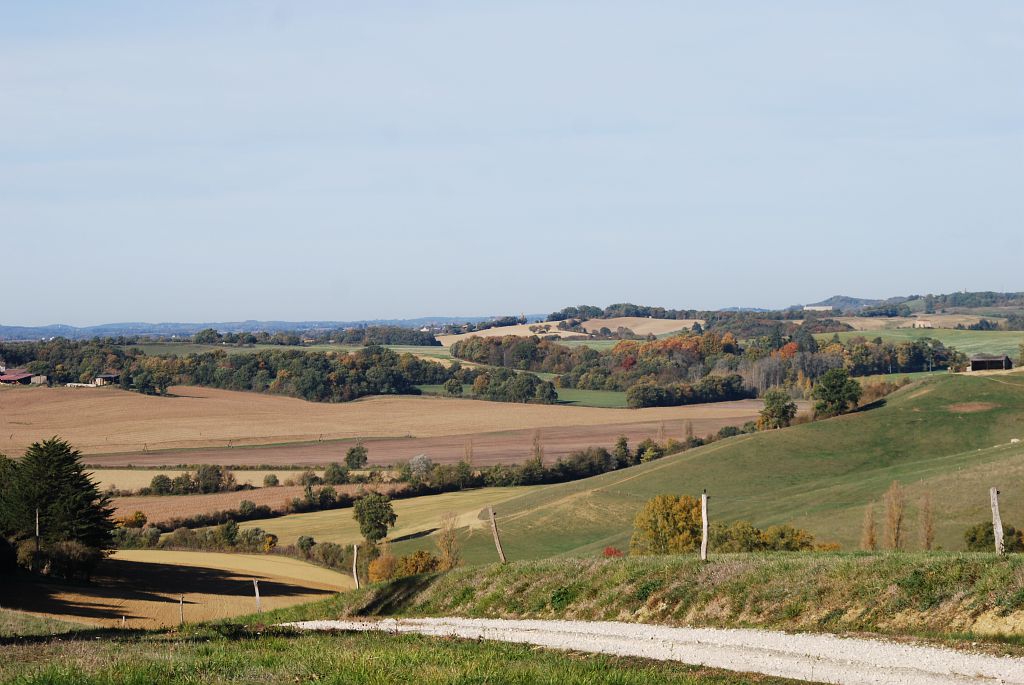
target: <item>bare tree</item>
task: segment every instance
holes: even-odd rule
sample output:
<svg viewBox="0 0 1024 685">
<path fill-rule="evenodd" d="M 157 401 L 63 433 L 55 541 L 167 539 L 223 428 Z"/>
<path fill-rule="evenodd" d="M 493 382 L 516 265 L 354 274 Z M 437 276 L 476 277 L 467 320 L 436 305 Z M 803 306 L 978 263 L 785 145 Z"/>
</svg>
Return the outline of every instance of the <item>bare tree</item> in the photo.
<svg viewBox="0 0 1024 685">
<path fill-rule="evenodd" d="M 440 559 L 439 570 L 449 570 L 459 565 L 461 561 L 461 556 L 459 544 L 457 537 L 457 515 L 452 512 L 445 512 L 442 516 L 436 540 Z"/>
<path fill-rule="evenodd" d="M 532 451 L 532 456 L 542 464 L 544 463 L 544 451 L 541 436 L 541 431 L 537 429 L 533 432 Z"/>
<path fill-rule="evenodd" d="M 877 544 L 876 529 L 874 511 L 874 503 L 871 503 L 865 508 L 860 545 L 861 550 L 872 551 L 877 549 Z"/>
<path fill-rule="evenodd" d="M 904 532 L 903 528 L 905 511 L 905 490 L 898 481 L 893 481 L 885 495 L 886 515 L 886 544 L 889 549 L 898 550 L 902 548 Z"/>
<path fill-rule="evenodd" d="M 474 454 L 473 441 L 472 437 L 464 443 L 464 461 L 471 467 L 473 466 Z"/>
<path fill-rule="evenodd" d="M 658 442 L 665 443 L 666 435 L 666 425 L 664 421 L 662 421 L 659 426 L 658 435 Z"/>
<path fill-rule="evenodd" d="M 921 499 L 919 509 L 919 529 L 920 541 L 922 549 L 926 551 L 932 550 L 935 538 L 935 525 L 930 493 L 926 492 Z"/>
<path fill-rule="evenodd" d="M 692 421 L 687 420 L 685 424 L 685 438 L 688 443 L 692 442 L 694 438 L 694 429 Z"/>
</svg>

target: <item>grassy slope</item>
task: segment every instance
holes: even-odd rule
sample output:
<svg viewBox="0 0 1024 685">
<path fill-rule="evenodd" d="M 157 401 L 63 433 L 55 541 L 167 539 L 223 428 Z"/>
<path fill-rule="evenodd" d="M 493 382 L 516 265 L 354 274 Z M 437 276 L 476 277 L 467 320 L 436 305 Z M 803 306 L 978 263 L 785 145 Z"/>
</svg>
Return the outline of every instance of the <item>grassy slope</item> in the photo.
<svg viewBox="0 0 1024 685">
<path fill-rule="evenodd" d="M 278 629 L 247 630 L 236 626 L 196 627 L 177 633 L 121 634 L 112 631 L 73 639 L 8 645 L 0 662 L 0 681 L 22 684 L 127 684 L 150 685 L 166 683 L 362 683 L 373 685 L 414 682 L 429 685 L 453 683 L 527 684 L 534 683 L 619 683 L 626 685 L 673 683 L 681 685 L 738 685 L 742 683 L 793 684 L 797 681 L 631 658 L 561 653 L 522 645 L 433 638 L 410 635 L 364 634 L 299 635 Z"/>
<path fill-rule="evenodd" d="M 994 554 L 775 553 L 717 556 L 704 565 L 694 555 L 603 560 L 564 559 L 459 568 L 447 574 L 406 578 L 273 613 L 274 620 L 295 620 L 352 615 L 383 615 L 551 618 L 611 620 L 724 627 L 750 627 L 805 631 L 856 632 L 940 637 L 946 640 L 983 635 L 1019 635 L 1024 619 L 1024 555 L 1013 555 L 999 560 Z"/>
<path fill-rule="evenodd" d="M 898 342 L 926 338 L 932 338 L 940 341 L 947 346 L 969 355 L 978 353 L 995 354 L 1006 354 L 1016 359 L 1020 344 L 1024 342 L 1024 332 L 1016 331 L 978 331 L 947 329 L 888 329 L 876 331 L 862 331 L 844 332 L 837 334 L 842 341 L 854 337 L 864 337 L 870 340 L 880 336 L 883 340 Z M 830 340 L 834 334 L 819 334 L 815 336 L 820 342 Z"/>
<path fill-rule="evenodd" d="M 467 525 L 477 520 L 479 512 L 488 505 L 496 505 L 534 488 L 485 488 L 405 499 L 395 500 L 393 506 L 397 516 L 396 527 L 392 529 L 391 536 L 395 538 L 437 528 L 444 513 L 453 512 L 460 516 L 460 525 Z M 360 541 L 361 535 L 351 507 L 304 514 L 294 514 L 271 519 L 253 521 L 240 524 L 241 528 L 259 527 L 278 536 L 282 545 L 294 544 L 300 535 L 311 535 L 318 542 L 352 543 Z"/>
<path fill-rule="evenodd" d="M 988 488 L 993 485 L 1007 487 L 1024 475 L 1024 444 L 1008 445 L 1010 438 L 1024 438 L 1024 374 L 995 377 L 942 376 L 928 379 L 891 395 L 883 407 L 834 419 L 771 432 L 733 438 L 655 462 L 571 483 L 539 487 L 496 506 L 505 550 L 510 559 L 535 559 L 558 555 L 596 555 L 606 544 L 627 548 L 635 513 L 649 497 L 662 493 L 697 494 L 706 487 L 711 495 L 711 517 L 721 521 L 747 519 L 760 526 L 789 522 L 810 529 L 821 541 L 837 541 L 847 549 L 856 548 L 865 505 L 878 501 L 894 478 L 908 485 L 910 500 L 908 510 L 910 548 L 916 545 L 916 501 L 922 492 L 931 492 L 936 513 L 937 543 L 948 549 L 961 549 L 963 528 L 988 516 Z M 489 530 L 479 529 L 462 535 L 468 563 L 493 562 L 494 552 Z M 1007 488 L 1002 499 L 1004 523 L 1024 525 L 1024 497 Z M 962 402 L 988 402 L 992 409 L 964 414 L 949 407 Z M 431 537 L 395 544 L 398 554 L 433 545 Z M 875 519 L 883 521 L 880 504 Z"/>
</svg>

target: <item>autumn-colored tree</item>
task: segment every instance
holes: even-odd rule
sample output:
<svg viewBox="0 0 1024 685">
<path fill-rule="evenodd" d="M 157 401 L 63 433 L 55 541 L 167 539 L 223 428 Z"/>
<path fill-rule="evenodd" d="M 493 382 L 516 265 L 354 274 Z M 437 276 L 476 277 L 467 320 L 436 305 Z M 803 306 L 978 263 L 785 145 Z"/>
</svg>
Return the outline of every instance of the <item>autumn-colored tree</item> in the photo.
<svg viewBox="0 0 1024 685">
<path fill-rule="evenodd" d="M 442 515 L 436 539 L 439 556 L 438 569 L 442 571 L 453 569 L 461 563 L 461 554 L 457 534 L 457 515 L 452 512 L 447 512 Z"/>
<path fill-rule="evenodd" d="M 901 549 L 904 541 L 905 492 L 901 484 L 894 480 L 885 495 L 886 517 L 886 544 L 889 549 L 896 550 Z"/>
<path fill-rule="evenodd" d="M 659 495 L 649 500 L 635 517 L 633 533 L 630 544 L 630 553 L 645 555 L 691 552 L 697 549 L 701 542 L 702 532 L 701 504 L 699 500 L 691 496 Z"/>
<path fill-rule="evenodd" d="M 867 551 L 873 551 L 877 549 L 877 544 L 876 529 L 874 513 L 874 505 L 873 503 L 866 506 L 862 526 L 862 531 L 860 545 L 861 549 Z"/>
</svg>

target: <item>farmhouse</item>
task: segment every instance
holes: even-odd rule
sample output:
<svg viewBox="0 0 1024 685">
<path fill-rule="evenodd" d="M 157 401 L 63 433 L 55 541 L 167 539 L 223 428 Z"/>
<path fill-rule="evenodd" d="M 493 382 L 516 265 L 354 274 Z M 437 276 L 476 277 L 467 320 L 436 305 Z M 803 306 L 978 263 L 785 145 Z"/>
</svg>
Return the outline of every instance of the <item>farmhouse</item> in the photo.
<svg viewBox="0 0 1024 685">
<path fill-rule="evenodd" d="M 93 385 L 100 386 L 111 384 L 116 384 L 119 380 L 119 374 L 111 373 L 96 375 Z"/>
<path fill-rule="evenodd" d="M 1000 356 L 988 355 L 976 355 L 970 358 L 970 371 L 997 370 L 1005 370 L 1013 368 L 1012 362 L 1008 356 L 1004 355 Z"/>
<path fill-rule="evenodd" d="M 0 377 L 0 384 L 15 385 L 21 384 L 26 386 L 32 382 L 33 374 L 23 369 L 7 369 Z"/>
<path fill-rule="evenodd" d="M 913 329 L 933 329 L 934 327 L 933 323 L 929 320 L 920 319 L 913 322 Z"/>
</svg>

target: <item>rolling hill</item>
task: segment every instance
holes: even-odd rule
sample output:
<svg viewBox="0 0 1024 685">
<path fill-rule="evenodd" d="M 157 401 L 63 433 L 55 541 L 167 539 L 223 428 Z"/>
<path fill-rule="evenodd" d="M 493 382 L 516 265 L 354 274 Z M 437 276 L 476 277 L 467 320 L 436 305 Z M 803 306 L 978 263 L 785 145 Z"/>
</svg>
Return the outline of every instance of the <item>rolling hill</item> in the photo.
<svg viewBox="0 0 1024 685">
<path fill-rule="evenodd" d="M 845 549 L 856 549 L 866 504 L 876 503 L 876 521 L 885 520 L 880 498 L 894 479 L 907 485 L 909 548 L 917 548 L 917 503 L 924 492 L 930 493 L 936 514 L 937 543 L 947 549 L 961 549 L 963 529 L 988 517 L 988 487 L 1003 487 L 1003 522 L 1024 525 L 1024 495 L 1008 487 L 1024 476 L 1024 443 L 1010 443 L 1024 436 L 1024 373 L 999 376 L 946 376 L 929 378 L 891 395 L 881 406 L 834 419 L 796 426 L 785 430 L 736 437 L 650 463 L 580 481 L 538 488 L 496 506 L 506 553 L 512 559 L 535 559 L 553 556 L 596 556 L 607 544 L 627 549 L 635 513 L 649 497 L 662 493 L 697 494 L 707 487 L 714 521 L 746 519 L 761 527 L 786 522 L 809 529 L 821 541 L 835 541 Z M 469 529 L 462 539 L 468 564 L 494 560 L 495 555 L 489 531 L 482 527 Z M 430 536 L 395 544 L 396 554 L 433 546 Z"/>
</svg>

